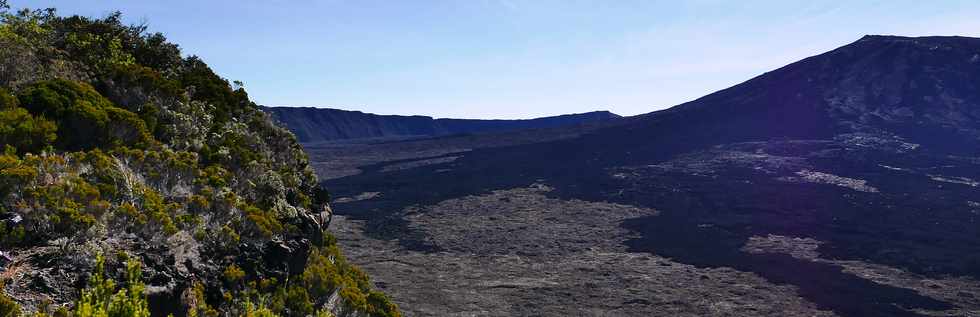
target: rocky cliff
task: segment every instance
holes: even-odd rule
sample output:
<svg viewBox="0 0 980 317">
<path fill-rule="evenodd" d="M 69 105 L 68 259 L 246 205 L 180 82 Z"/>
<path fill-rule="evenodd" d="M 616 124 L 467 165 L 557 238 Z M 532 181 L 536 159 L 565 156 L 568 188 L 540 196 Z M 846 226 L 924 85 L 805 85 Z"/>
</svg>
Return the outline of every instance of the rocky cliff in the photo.
<svg viewBox="0 0 980 317">
<path fill-rule="evenodd" d="M 292 131 L 302 143 L 336 140 L 370 138 L 422 136 L 438 136 L 454 134 L 499 132 L 523 129 L 535 129 L 604 121 L 620 117 L 608 111 L 602 111 L 520 120 L 435 119 L 431 117 L 420 116 L 379 115 L 356 111 L 322 108 L 278 107 L 267 107 L 263 109 Z"/>
</svg>

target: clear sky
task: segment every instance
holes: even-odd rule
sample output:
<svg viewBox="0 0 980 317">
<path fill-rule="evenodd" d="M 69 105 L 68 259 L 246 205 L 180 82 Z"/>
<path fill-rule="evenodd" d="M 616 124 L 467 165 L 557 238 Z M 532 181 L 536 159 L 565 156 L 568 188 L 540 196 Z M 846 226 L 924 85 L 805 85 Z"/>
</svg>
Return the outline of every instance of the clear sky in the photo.
<svg viewBox="0 0 980 317">
<path fill-rule="evenodd" d="M 122 10 L 129 22 L 148 21 L 152 31 L 162 31 L 188 54 L 199 55 L 225 78 L 243 81 L 252 98 L 259 104 L 330 107 L 386 114 L 411 114 L 464 118 L 525 118 L 604 109 L 628 116 L 669 107 L 727 87 L 786 64 L 854 41 L 864 34 L 980 36 L 980 1 L 759 1 L 491 0 L 418 1 L 384 0 L 197 0 L 140 1 L 126 0 L 10 0 L 13 7 L 57 7 L 62 14 L 103 15 L 112 10 Z"/>
</svg>

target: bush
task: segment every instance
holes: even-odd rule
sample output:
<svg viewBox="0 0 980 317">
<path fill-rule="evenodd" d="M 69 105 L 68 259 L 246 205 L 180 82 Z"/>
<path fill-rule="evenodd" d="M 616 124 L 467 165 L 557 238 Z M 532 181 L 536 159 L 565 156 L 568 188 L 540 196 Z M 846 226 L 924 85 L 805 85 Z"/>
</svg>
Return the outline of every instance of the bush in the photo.
<svg viewBox="0 0 980 317">
<path fill-rule="evenodd" d="M 19 150 L 25 152 L 37 153 L 46 146 L 52 144 L 56 139 L 57 126 L 52 122 L 41 117 L 37 118 L 31 115 L 26 109 L 16 107 L 0 110 L 0 144 L 5 144 L 13 146 Z"/>
<path fill-rule="evenodd" d="M 187 314 L 188 317 L 215 317 L 219 316 L 219 312 L 207 304 L 205 293 L 205 288 L 203 284 L 199 282 L 194 282 L 191 288 L 193 298 L 192 305 Z"/>
<path fill-rule="evenodd" d="M 21 316 L 21 309 L 18 303 L 17 303 L 2 291 L 3 287 L 2 283 L 0 283 L 0 317 L 17 317 Z"/>
<path fill-rule="evenodd" d="M 180 75 L 179 80 L 184 86 L 192 91 L 191 99 L 207 102 L 215 106 L 215 127 L 219 127 L 229 120 L 233 115 L 250 104 L 244 90 L 232 90 L 228 81 L 215 74 L 212 69 L 199 58 L 195 56 L 191 56 L 184 60 L 182 67 L 183 71 Z"/>
<path fill-rule="evenodd" d="M 289 310 L 289 315 L 294 316 L 306 316 L 311 314 L 314 312 L 314 308 L 306 289 L 298 285 L 293 285 L 289 287 L 286 296 L 286 306 Z"/>
<path fill-rule="evenodd" d="M 179 82 L 175 80 L 168 79 L 152 68 L 136 64 L 115 65 L 110 72 L 97 83 L 96 87 L 100 93 L 120 107 L 137 114 L 145 123 L 149 131 L 158 136 L 157 130 L 160 113 L 160 104 L 168 104 L 177 101 L 184 101 L 184 92 Z"/>
<path fill-rule="evenodd" d="M 35 83 L 27 86 L 18 94 L 19 103 L 33 114 L 51 118 L 57 123 L 58 130 L 66 132 L 57 141 L 58 148 L 69 150 L 84 150 L 102 147 L 108 148 L 123 145 L 138 147 L 144 147 L 152 143 L 152 139 L 143 121 L 136 115 L 126 110 L 116 107 L 87 84 L 59 79 Z"/>
<path fill-rule="evenodd" d="M 10 94 L 10 92 L 4 88 L 0 88 L 0 110 L 10 109 L 18 107 L 18 101 L 14 95 Z"/>
<path fill-rule="evenodd" d="M 104 260 L 103 256 L 98 256 L 95 269 L 90 279 L 88 288 L 83 290 L 73 312 L 73 317 L 149 317 L 150 313 L 148 303 L 144 291 L 145 287 L 142 281 L 141 264 L 132 258 L 126 263 L 127 267 L 126 274 L 127 284 L 125 288 L 117 290 L 116 286 L 114 281 L 105 277 Z"/>
<path fill-rule="evenodd" d="M 270 238 L 277 234 L 282 232 L 284 228 L 281 222 L 277 219 L 275 215 L 269 212 L 253 206 L 247 205 L 243 206 L 243 210 L 251 226 L 252 237 L 261 237 Z"/>
<path fill-rule="evenodd" d="M 114 12 L 101 19 L 95 19 L 79 16 L 73 16 L 54 19 L 48 24 L 53 26 L 62 35 L 54 40 L 54 45 L 69 54 L 73 60 L 80 61 L 96 73 L 101 73 L 116 65 L 122 65 L 135 63 L 135 59 L 130 52 L 139 39 L 137 29 L 125 26 L 121 22 L 121 13 Z"/>
<path fill-rule="evenodd" d="M 24 190 L 24 197 L 38 205 L 43 207 L 42 212 L 31 215 L 27 220 L 37 225 L 43 226 L 52 230 L 39 230 L 32 233 L 48 238 L 53 238 L 74 235 L 87 229 L 93 225 L 97 216 L 104 212 L 104 205 L 100 199 L 100 191 L 94 186 L 79 178 L 75 177 L 64 182 L 48 185 L 28 188 Z"/>
<path fill-rule="evenodd" d="M 162 33 L 156 33 L 145 36 L 143 40 L 138 42 L 133 54 L 139 64 L 150 67 L 162 73 L 174 73 L 181 66 L 182 60 L 180 49 L 176 44 L 170 43 Z"/>
<path fill-rule="evenodd" d="M 369 278 L 362 270 L 348 263 L 336 245 L 336 239 L 330 234 L 325 232 L 323 242 L 311 251 L 306 268 L 301 276 L 303 284 L 313 298 L 326 298 L 338 289 L 347 306 L 357 310 L 367 312 L 369 316 L 384 317 L 401 317 L 397 307 L 387 296 L 380 292 L 372 290 Z"/>
<path fill-rule="evenodd" d="M 158 192 L 149 188 L 143 188 L 142 204 L 144 215 L 140 215 L 140 218 L 143 223 L 146 223 L 146 216 L 167 235 L 174 235 L 178 230 L 173 220 L 173 216 L 180 207 L 179 203 L 170 202 L 166 202 L 163 196 Z"/>
<path fill-rule="evenodd" d="M 106 79 L 99 85 L 100 91 L 107 92 L 104 89 L 112 88 L 132 90 L 139 89 L 143 96 L 118 96 L 118 100 L 111 94 L 105 94 L 122 106 L 129 110 L 136 111 L 135 107 L 139 106 L 148 101 L 146 97 L 154 95 L 165 98 L 179 99 L 184 92 L 180 82 L 166 78 L 159 72 L 153 68 L 137 64 L 129 64 L 127 65 L 115 65 Z M 112 87 L 107 86 L 111 81 Z"/>
<path fill-rule="evenodd" d="M 235 286 L 242 282 L 247 274 L 243 270 L 236 265 L 232 264 L 227 266 L 223 273 L 225 281 L 229 285 Z"/>
<path fill-rule="evenodd" d="M 144 121 L 136 114 L 120 108 L 114 107 L 108 107 L 104 110 L 108 116 L 109 122 L 104 126 L 106 137 L 105 143 L 111 147 L 130 146 L 140 148 L 144 148 L 150 145 L 152 137 Z"/>
<path fill-rule="evenodd" d="M 400 317 L 401 315 L 396 304 L 395 305 L 387 295 L 381 292 L 373 290 L 369 292 L 367 299 L 368 313 L 373 316 L 380 317 Z"/>
</svg>

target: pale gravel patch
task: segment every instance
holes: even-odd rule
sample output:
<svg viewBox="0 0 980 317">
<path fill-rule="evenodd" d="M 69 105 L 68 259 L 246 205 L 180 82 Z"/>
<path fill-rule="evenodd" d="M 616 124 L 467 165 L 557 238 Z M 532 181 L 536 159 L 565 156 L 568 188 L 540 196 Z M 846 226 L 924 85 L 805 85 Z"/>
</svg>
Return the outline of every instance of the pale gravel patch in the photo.
<svg viewBox="0 0 980 317">
<path fill-rule="evenodd" d="M 393 164 L 384 166 L 380 171 L 384 173 L 404 170 L 427 166 L 452 162 L 461 157 L 462 156 L 449 156 L 447 157 L 442 157 L 418 160 L 407 162 Z"/>
<path fill-rule="evenodd" d="M 928 174 L 928 175 L 933 181 L 949 183 L 965 185 L 969 186 L 974 187 L 980 186 L 980 182 L 969 178 L 963 177 Z"/>
<path fill-rule="evenodd" d="M 833 185 L 850 189 L 857 191 L 872 193 L 876 193 L 880 191 L 872 186 L 868 185 L 866 180 L 850 178 L 822 172 L 813 171 L 804 169 L 795 173 L 799 177 L 780 177 L 779 180 L 790 182 L 802 182 Z"/>
<path fill-rule="evenodd" d="M 898 167 L 891 166 L 882 164 L 878 164 L 878 166 L 886 169 L 895 171 L 912 172 L 910 169 Z"/>
<path fill-rule="evenodd" d="M 840 266 L 843 272 L 884 285 L 913 290 L 924 296 L 949 303 L 957 307 L 953 309 L 941 311 L 915 310 L 919 313 L 932 316 L 980 316 L 980 281 L 966 277 L 953 277 L 931 278 L 889 266 L 852 260 L 834 260 L 822 258 L 817 250 L 823 242 L 812 238 L 792 237 L 771 234 L 764 237 L 760 236 L 750 237 L 742 249 L 743 252 L 756 254 L 765 253 L 777 253 L 790 255 L 795 258 Z"/>
<path fill-rule="evenodd" d="M 360 201 L 374 199 L 382 196 L 382 192 L 362 192 L 355 196 L 351 197 L 341 197 L 334 200 L 333 203 L 347 203 Z"/>
<path fill-rule="evenodd" d="M 823 242 L 810 238 L 789 237 L 770 234 L 764 237 L 760 236 L 750 237 L 741 249 L 744 252 L 755 254 L 770 253 L 779 253 L 786 254 L 798 259 L 813 260 L 819 257 L 819 253 L 817 250 Z"/>
</svg>

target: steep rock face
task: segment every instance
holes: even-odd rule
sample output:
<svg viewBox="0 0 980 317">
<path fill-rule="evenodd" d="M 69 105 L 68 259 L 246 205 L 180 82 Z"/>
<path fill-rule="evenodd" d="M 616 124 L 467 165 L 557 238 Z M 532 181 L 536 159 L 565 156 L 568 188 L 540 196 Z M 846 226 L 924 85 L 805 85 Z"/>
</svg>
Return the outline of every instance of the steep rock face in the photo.
<svg viewBox="0 0 980 317">
<path fill-rule="evenodd" d="M 524 120 L 482 120 L 460 119 L 436 119 L 425 116 L 378 115 L 356 111 L 348 111 L 336 109 L 287 107 L 267 107 L 262 108 L 294 133 L 301 142 L 314 142 L 335 140 L 408 136 L 437 136 L 453 134 L 495 132 L 523 129 L 544 128 L 608 120 L 620 117 L 607 111 L 600 111 Z"/>
</svg>

